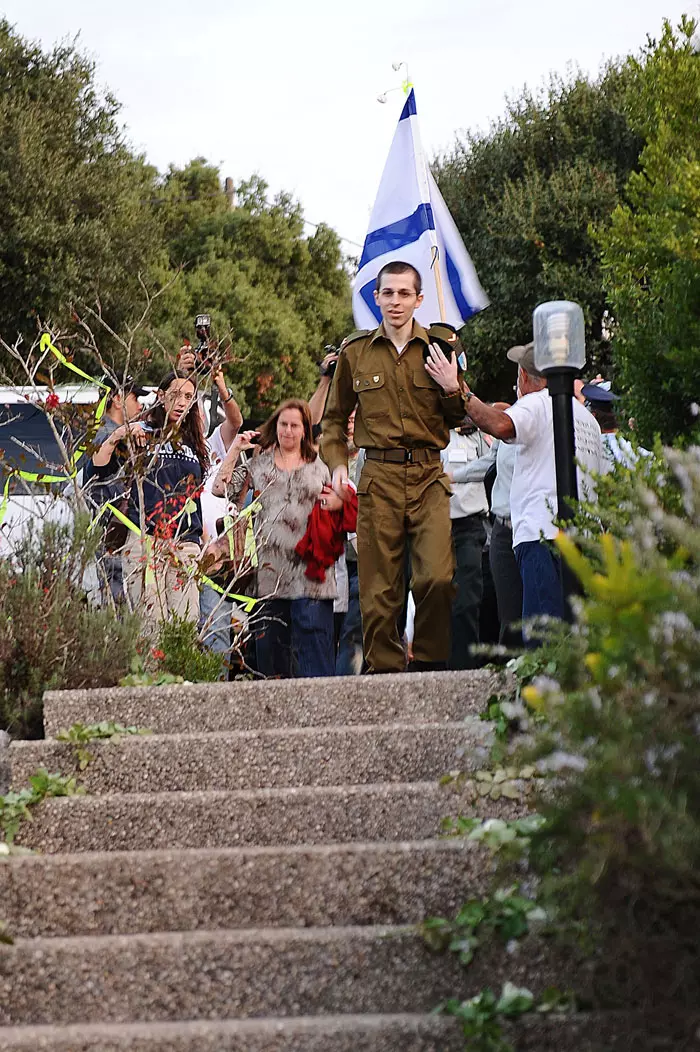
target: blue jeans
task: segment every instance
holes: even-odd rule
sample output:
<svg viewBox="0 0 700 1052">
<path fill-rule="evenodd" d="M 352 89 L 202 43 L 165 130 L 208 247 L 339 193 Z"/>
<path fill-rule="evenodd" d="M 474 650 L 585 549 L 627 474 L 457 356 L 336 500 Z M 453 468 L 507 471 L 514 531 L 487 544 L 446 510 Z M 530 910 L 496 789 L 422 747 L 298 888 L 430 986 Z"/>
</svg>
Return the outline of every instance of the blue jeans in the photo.
<svg viewBox="0 0 700 1052">
<path fill-rule="evenodd" d="M 202 642 L 207 648 L 217 653 L 229 653 L 231 646 L 231 625 L 232 603 L 228 600 L 222 600 L 220 593 L 216 592 L 211 586 L 204 584 L 200 590 L 200 632 L 207 624 L 206 633 Z"/>
<path fill-rule="evenodd" d="M 564 620 L 565 612 L 560 559 L 556 557 L 546 543 L 539 541 L 521 542 L 513 549 L 522 580 L 523 594 L 522 616 L 523 621 L 540 615 Z M 526 639 L 526 646 L 538 646 L 537 642 Z M 523 634 L 527 638 L 527 630 Z"/>
<path fill-rule="evenodd" d="M 350 560 L 347 563 L 349 591 L 348 611 L 345 615 L 340 637 L 335 669 L 336 675 L 359 675 L 361 671 L 363 658 L 362 633 L 362 626 L 359 599 L 359 581 L 356 561 Z"/>
<path fill-rule="evenodd" d="M 268 677 L 285 678 L 333 676 L 335 672 L 335 646 L 333 600 L 301 598 L 292 600 L 274 599 L 265 602 L 260 627 L 256 636 L 256 651 L 258 671 Z"/>
</svg>

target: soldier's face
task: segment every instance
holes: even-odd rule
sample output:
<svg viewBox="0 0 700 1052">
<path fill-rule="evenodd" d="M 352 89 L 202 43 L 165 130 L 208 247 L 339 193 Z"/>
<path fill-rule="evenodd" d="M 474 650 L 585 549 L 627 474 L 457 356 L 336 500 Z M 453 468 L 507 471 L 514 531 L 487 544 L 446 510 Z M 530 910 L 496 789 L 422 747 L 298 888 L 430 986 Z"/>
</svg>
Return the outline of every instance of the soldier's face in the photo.
<svg viewBox="0 0 700 1052">
<path fill-rule="evenodd" d="M 423 295 L 417 293 L 412 272 L 408 271 L 398 274 L 383 274 L 381 288 L 373 294 L 380 309 L 384 321 L 395 328 L 400 328 L 411 320 L 414 313 L 423 301 Z"/>
</svg>

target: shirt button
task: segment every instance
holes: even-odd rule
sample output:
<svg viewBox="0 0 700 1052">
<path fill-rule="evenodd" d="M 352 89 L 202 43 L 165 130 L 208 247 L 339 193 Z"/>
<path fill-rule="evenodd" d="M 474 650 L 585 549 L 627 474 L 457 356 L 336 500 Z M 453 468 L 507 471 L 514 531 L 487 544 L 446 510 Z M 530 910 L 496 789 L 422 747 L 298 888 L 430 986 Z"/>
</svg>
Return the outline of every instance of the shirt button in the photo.
<svg viewBox="0 0 700 1052">
<path fill-rule="evenodd" d="M 398 388 L 399 392 L 403 392 L 403 387 L 400 387 Z"/>
</svg>

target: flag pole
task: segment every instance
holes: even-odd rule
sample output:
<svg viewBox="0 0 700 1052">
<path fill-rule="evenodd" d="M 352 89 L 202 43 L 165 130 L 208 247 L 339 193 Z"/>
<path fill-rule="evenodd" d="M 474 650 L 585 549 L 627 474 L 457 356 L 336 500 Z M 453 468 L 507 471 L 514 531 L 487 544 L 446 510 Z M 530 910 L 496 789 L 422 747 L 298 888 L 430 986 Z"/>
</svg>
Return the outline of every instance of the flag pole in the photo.
<svg viewBox="0 0 700 1052">
<path fill-rule="evenodd" d="M 439 309 L 440 315 L 440 321 L 446 322 L 446 314 L 442 281 L 442 276 L 439 261 L 439 249 L 436 244 L 433 248 L 433 257 L 432 270 L 433 270 Z"/>
</svg>

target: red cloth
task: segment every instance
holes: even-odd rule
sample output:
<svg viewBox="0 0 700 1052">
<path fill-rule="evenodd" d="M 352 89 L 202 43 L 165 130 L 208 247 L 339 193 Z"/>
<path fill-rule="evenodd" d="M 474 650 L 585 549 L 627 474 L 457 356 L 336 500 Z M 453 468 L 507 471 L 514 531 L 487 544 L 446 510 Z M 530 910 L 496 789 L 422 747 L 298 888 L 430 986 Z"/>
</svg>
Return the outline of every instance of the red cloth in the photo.
<svg viewBox="0 0 700 1052">
<path fill-rule="evenodd" d="M 309 579 L 324 582 L 327 568 L 333 565 L 344 551 L 346 533 L 356 531 L 358 504 L 356 493 L 352 493 L 350 499 L 344 503 L 342 508 L 336 511 L 327 511 L 319 503 L 315 504 L 309 517 L 305 534 L 296 546 L 295 551 L 307 564 L 305 574 Z"/>
</svg>

